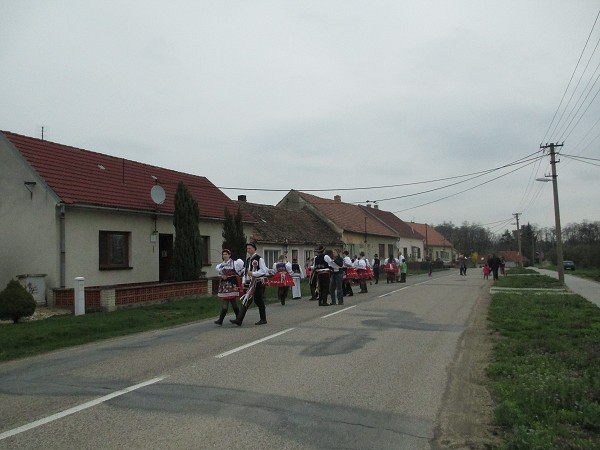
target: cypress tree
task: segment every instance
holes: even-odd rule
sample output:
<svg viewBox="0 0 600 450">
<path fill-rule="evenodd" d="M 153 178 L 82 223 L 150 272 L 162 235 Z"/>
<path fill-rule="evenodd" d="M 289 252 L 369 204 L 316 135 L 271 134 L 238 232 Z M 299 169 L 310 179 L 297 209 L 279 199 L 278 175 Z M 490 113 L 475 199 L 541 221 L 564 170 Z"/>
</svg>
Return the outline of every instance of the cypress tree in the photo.
<svg viewBox="0 0 600 450">
<path fill-rule="evenodd" d="M 239 258 L 244 259 L 246 252 L 246 238 L 243 232 L 242 216 L 239 206 L 234 218 L 226 207 L 224 211 L 224 223 L 222 235 L 223 237 L 223 248 L 228 248 L 232 253 L 232 258 L 235 259 Z"/>
<path fill-rule="evenodd" d="M 196 280 L 199 278 L 202 267 L 201 254 L 201 242 L 199 228 L 199 224 L 200 216 L 198 204 L 189 191 L 183 182 L 179 182 L 174 199 L 175 209 L 173 222 L 175 229 L 175 234 L 174 249 L 172 271 L 172 279 L 175 281 L 185 281 Z"/>
</svg>

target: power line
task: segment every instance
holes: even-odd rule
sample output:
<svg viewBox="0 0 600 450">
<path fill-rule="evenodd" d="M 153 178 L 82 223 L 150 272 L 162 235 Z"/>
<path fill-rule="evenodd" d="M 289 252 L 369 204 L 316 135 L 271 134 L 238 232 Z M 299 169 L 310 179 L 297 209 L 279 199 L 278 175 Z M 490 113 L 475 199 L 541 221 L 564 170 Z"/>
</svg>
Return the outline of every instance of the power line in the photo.
<svg viewBox="0 0 600 450">
<path fill-rule="evenodd" d="M 522 166 L 517 168 L 499 176 L 491 180 L 486 181 L 469 188 L 441 198 L 428 202 L 412 207 L 392 212 L 395 213 L 394 214 L 407 211 L 438 202 L 446 199 L 474 189 L 481 186 L 501 178 L 510 174 L 525 167 L 530 164 L 532 164 L 536 161 L 534 161 Z"/>
<path fill-rule="evenodd" d="M 492 172 L 528 161 L 530 157 L 540 152 L 537 149 L 536 151 L 519 159 L 504 165 L 490 169 L 479 171 L 457 176 L 421 181 L 406 183 L 391 185 L 384 185 L 364 187 L 336 188 L 312 189 L 290 188 L 275 189 L 263 188 L 229 187 L 217 186 L 218 189 L 225 190 L 263 191 L 264 192 L 287 192 L 292 189 L 303 192 L 325 192 L 346 191 L 369 190 L 408 186 L 432 183 L 444 181 L 461 178 L 470 177 L 474 175 L 487 174 Z M 365 203 L 364 201 L 356 203 Z"/>
<path fill-rule="evenodd" d="M 600 10 L 599 10 L 582 51 L 580 55 L 574 70 L 569 81 L 557 108 L 545 134 L 541 141 L 541 143 L 545 141 L 552 126 L 560 109 L 578 68 L 584 53 L 592 34 L 596 24 L 600 15 Z M 556 127 L 560 121 L 560 118 L 556 125 L 555 129 L 556 131 Z M 561 115 L 561 119 L 564 113 L 564 109 Z M 571 97 L 574 95 L 574 91 Z M 555 132 L 553 130 L 552 134 Z"/>
</svg>

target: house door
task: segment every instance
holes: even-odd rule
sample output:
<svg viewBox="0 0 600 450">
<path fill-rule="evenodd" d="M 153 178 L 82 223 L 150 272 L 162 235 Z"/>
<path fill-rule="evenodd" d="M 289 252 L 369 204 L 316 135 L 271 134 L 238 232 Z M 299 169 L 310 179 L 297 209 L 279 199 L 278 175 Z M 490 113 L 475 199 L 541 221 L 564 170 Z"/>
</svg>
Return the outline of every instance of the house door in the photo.
<svg viewBox="0 0 600 450">
<path fill-rule="evenodd" d="M 159 281 L 168 281 L 173 257 L 173 234 L 159 234 Z"/>
</svg>

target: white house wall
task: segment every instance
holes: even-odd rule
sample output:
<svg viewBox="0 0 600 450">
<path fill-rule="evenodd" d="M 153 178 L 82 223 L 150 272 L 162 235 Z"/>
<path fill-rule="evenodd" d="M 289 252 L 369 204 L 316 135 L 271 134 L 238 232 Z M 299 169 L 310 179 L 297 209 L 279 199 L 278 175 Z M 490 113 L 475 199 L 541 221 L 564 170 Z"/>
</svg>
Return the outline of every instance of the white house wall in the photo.
<svg viewBox="0 0 600 450">
<path fill-rule="evenodd" d="M 4 139 L 0 139 L 0 253 L 0 290 L 4 288 L 9 281 L 18 275 L 29 274 L 46 274 L 46 283 L 56 283 L 59 278 L 59 262 L 58 229 L 56 218 L 56 199 L 19 155 L 14 152 Z M 24 182 L 36 182 L 35 186 L 30 186 L 31 194 Z"/>
<path fill-rule="evenodd" d="M 74 277 L 85 276 L 87 286 L 159 281 L 159 241 L 151 239 L 156 226 L 152 215 L 82 208 L 68 208 L 65 221 L 66 229 L 66 286 L 72 288 Z M 117 231 L 130 233 L 130 269 L 110 270 L 99 270 L 99 231 Z M 209 277 L 217 275 L 213 267 L 221 261 L 221 252 L 223 223 L 219 221 L 202 222 L 199 226 L 201 236 L 209 236 L 210 245 L 209 256 L 211 263 L 203 269 Z M 157 216 L 156 228 L 157 234 L 171 234 L 176 239 L 172 216 Z"/>
</svg>

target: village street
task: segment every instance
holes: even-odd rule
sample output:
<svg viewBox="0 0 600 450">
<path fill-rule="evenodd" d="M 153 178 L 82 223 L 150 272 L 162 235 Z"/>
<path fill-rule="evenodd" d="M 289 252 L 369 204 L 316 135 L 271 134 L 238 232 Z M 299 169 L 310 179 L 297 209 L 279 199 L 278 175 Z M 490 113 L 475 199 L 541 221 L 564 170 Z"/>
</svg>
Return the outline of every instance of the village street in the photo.
<svg viewBox="0 0 600 450">
<path fill-rule="evenodd" d="M 471 418 L 464 420 L 463 412 L 485 422 L 488 399 L 475 387 L 464 384 L 485 356 L 484 322 L 490 281 L 484 281 L 476 269 L 464 278 L 454 270 L 410 277 L 407 284 L 386 284 L 385 279 L 369 288 L 369 293 L 346 298 L 343 306 L 320 307 L 305 299 L 267 306 L 268 325 L 256 327 L 257 309 L 250 310 L 242 327 L 213 325 L 213 320 L 106 341 L 0 365 L 0 449 L 202 448 L 353 449 L 421 449 L 440 448 L 440 442 L 460 441 L 461 420 L 476 431 L 461 429 L 473 435 L 483 430 Z"/>
</svg>

